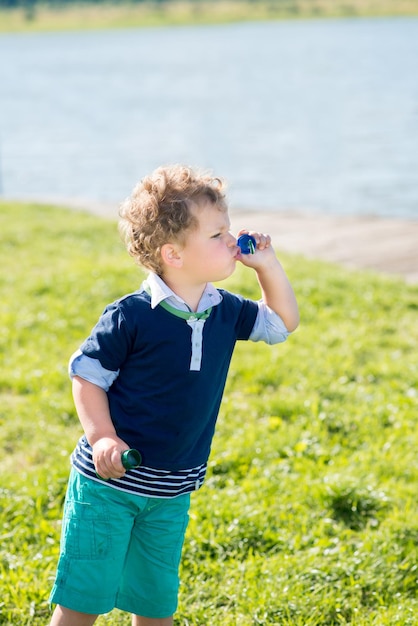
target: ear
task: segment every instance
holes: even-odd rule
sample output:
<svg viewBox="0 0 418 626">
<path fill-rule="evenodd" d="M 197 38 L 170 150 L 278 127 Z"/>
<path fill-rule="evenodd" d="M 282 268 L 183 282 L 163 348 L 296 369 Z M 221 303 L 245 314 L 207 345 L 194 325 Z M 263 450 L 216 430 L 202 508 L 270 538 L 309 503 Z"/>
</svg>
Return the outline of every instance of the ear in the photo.
<svg viewBox="0 0 418 626">
<path fill-rule="evenodd" d="M 182 268 L 182 258 L 180 253 L 180 249 L 178 245 L 170 243 L 167 243 L 162 246 L 161 251 L 161 256 L 163 261 L 167 266 L 175 268 Z"/>
</svg>

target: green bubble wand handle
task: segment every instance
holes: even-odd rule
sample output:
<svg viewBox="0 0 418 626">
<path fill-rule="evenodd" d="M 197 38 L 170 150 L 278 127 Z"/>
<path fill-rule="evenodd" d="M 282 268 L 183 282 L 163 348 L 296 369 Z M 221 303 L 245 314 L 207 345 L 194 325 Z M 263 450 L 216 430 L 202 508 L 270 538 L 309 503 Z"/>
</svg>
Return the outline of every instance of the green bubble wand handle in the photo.
<svg viewBox="0 0 418 626">
<path fill-rule="evenodd" d="M 124 468 L 128 470 L 133 469 L 139 467 L 142 463 L 142 457 L 139 451 L 135 449 L 128 449 L 122 453 L 121 458 L 122 464 Z"/>
<path fill-rule="evenodd" d="M 129 449 L 124 451 L 121 455 L 121 460 L 123 467 L 127 470 L 133 469 L 139 467 L 142 463 L 142 457 L 139 451 L 135 449 Z M 107 481 L 108 479 L 102 477 L 95 471 L 97 477 L 102 480 Z"/>
</svg>

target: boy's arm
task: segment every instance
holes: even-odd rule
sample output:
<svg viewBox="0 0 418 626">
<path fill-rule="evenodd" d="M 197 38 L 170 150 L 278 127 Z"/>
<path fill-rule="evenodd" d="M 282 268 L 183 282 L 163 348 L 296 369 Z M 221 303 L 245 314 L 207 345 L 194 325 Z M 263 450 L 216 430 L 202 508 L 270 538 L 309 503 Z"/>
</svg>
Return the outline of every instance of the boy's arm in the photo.
<svg viewBox="0 0 418 626">
<path fill-rule="evenodd" d="M 108 400 L 106 391 L 100 387 L 78 376 L 73 377 L 73 396 L 79 418 L 87 439 L 93 450 L 93 461 L 98 475 L 104 479 L 121 477 L 126 473 L 121 461 L 121 454 L 130 447 L 117 436 L 110 414 Z"/>
<path fill-rule="evenodd" d="M 262 292 L 263 301 L 274 311 L 280 316 L 289 332 L 295 331 L 299 323 L 299 315 L 297 302 L 292 288 L 283 268 L 276 256 L 274 250 L 271 245 L 271 240 L 270 236 L 254 232 L 248 232 L 255 238 L 257 245 L 255 254 L 240 255 L 240 259 L 243 264 L 254 269 L 256 273 Z M 240 233 L 249 231 L 241 231 Z"/>
</svg>

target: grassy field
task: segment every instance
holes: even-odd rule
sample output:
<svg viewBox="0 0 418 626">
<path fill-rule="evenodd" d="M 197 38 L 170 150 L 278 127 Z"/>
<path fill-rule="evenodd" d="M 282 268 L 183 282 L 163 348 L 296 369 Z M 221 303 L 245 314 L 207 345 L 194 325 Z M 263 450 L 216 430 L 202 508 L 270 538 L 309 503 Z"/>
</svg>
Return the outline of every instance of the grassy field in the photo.
<svg viewBox="0 0 418 626">
<path fill-rule="evenodd" d="M 417 323 L 418 289 L 398 281 L 286 255 L 282 259 L 297 292 L 302 318 L 300 328 L 283 346 L 240 344 L 233 359 L 205 487 L 192 498 L 191 520 L 184 550 L 181 593 L 176 626 L 248 626 L 252 625 L 325 626 L 349 625 L 414 626 L 418 613 L 418 506 L 417 502 L 418 460 Z M 0 624 L 12 626 L 46 626 L 49 616 L 47 601 L 57 561 L 61 512 L 71 451 L 81 431 L 73 407 L 66 370 L 68 358 L 88 332 L 106 303 L 138 286 L 142 274 L 121 246 L 114 223 L 81 213 L 49 207 L 0 203 L 1 306 L 0 311 L 0 399 L 0 531 Z M 257 298 L 256 282 L 251 271 L 241 267 L 227 283 L 229 288 Z M 129 625 L 129 617 L 117 611 L 98 619 L 98 625 Z"/>
<path fill-rule="evenodd" d="M 135 3 L 127 1 L 99 4 L 92 2 L 82 2 L 68 6 L 40 3 L 35 6 L 29 1 L 24 4 L 24 8 L 0 10 L 0 32 L 15 32 L 75 30 L 155 26 L 221 23 L 256 20 L 344 17 L 386 16 L 411 16 L 418 15 L 418 0 L 349 0 L 201 0 L 197 2 L 190 0 L 173 0 L 169 2 L 147 1 Z"/>
</svg>

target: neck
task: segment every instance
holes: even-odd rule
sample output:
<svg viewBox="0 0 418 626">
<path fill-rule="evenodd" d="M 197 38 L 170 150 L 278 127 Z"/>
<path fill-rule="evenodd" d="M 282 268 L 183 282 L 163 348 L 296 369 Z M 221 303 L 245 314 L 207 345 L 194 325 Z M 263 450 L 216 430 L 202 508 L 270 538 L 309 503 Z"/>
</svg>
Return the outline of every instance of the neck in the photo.
<svg viewBox="0 0 418 626">
<path fill-rule="evenodd" d="M 167 276 L 162 276 L 162 278 L 171 290 L 185 302 L 189 306 L 192 311 L 197 311 L 200 300 L 206 287 L 206 283 L 197 285 L 190 285 L 182 284 L 181 282 L 173 280 Z"/>
</svg>

